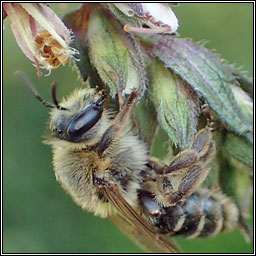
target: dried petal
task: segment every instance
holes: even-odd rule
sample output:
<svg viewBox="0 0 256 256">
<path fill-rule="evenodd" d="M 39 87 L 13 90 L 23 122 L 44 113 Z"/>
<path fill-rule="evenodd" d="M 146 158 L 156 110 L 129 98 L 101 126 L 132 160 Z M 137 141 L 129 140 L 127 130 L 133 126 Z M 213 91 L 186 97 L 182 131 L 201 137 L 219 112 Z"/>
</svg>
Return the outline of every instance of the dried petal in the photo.
<svg viewBox="0 0 256 256">
<path fill-rule="evenodd" d="M 142 3 L 143 10 L 146 22 L 145 22 L 148 26 L 157 27 L 162 26 L 160 27 L 166 26 L 170 28 L 170 33 L 172 33 L 176 31 L 178 27 L 178 21 L 175 15 L 172 10 L 167 4 L 161 3 L 162 4 L 156 3 Z"/>
<path fill-rule="evenodd" d="M 198 108 L 198 97 L 189 87 L 185 82 L 166 68 L 164 66 L 161 62 L 155 60 L 152 65 L 150 71 L 152 78 L 150 85 L 151 99 L 154 103 L 156 108 L 159 122 L 162 127 L 167 133 L 174 144 L 182 148 L 187 148 L 196 132 Z"/>
<path fill-rule="evenodd" d="M 4 9 L 8 15 L 8 16 L 11 20 L 11 28 L 13 32 L 17 42 L 19 46 L 27 57 L 32 61 L 34 61 L 35 55 L 37 54 L 36 49 L 32 42 L 33 42 L 33 37 L 30 28 L 29 14 L 18 4 L 4 4 Z"/>
</svg>

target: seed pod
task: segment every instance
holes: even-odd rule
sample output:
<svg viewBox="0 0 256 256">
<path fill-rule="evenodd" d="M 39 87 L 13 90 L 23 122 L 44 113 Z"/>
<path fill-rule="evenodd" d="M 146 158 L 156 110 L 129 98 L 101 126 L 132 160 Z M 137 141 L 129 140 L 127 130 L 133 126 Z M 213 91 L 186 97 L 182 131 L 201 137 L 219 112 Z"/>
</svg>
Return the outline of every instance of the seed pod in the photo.
<svg viewBox="0 0 256 256">
<path fill-rule="evenodd" d="M 157 57 L 169 68 L 189 84 L 198 95 L 206 100 L 211 108 L 216 112 L 219 117 L 226 125 L 230 129 L 240 135 L 244 135 L 248 132 L 252 132 L 252 124 L 246 115 L 244 115 L 240 107 L 237 103 L 230 87 L 232 85 L 238 83 L 229 68 L 221 62 L 221 60 L 214 54 L 203 46 L 184 39 L 170 38 L 158 35 L 157 39 L 153 39 L 153 54 Z"/>
<path fill-rule="evenodd" d="M 182 148 L 187 148 L 189 145 L 196 131 L 198 108 L 198 97 L 183 80 L 166 68 L 164 66 L 160 61 L 154 60 L 151 66 L 150 74 L 152 75 L 151 80 L 150 87 L 151 99 L 155 105 L 159 122 L 162 127 L 167 133 L 174 144 Z"/>
<path fill-rule="evenodd" d="M 120 23 L 100 9 L 92 11 L 89 21 L 88 33 L 89 53 L 90 58 L 99 75 L 106 85 L 109 87 L 111 96 L 113 97 L 120 92 L 123 94 L 130 94 L 133 89 L 138 90 L 138 99 L 143 95 L 146 85 L 146 80 L 145 67 L 143 57 L 140 47 L 137 41 L 127 33 L 124 32 Z"/>
</svg>

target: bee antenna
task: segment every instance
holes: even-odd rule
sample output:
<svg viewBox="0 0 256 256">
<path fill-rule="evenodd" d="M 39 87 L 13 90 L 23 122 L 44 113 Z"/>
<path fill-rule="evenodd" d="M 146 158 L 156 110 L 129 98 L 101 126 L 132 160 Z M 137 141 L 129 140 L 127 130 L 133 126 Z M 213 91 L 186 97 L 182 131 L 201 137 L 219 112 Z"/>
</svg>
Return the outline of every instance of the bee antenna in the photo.
<svg viewBox="0 0 256 256">
<path fill-rule="evenodd" d="M 55 82 L 57 81 L 53 82 L 52 87 L 52 96 L 53 102 L 56 108 L 60 110 L 67 110 L 66 108 L 59 106 L 56 95 L 57 86 L 57 82 Z"/>
<path fill-rule="evenodd" d="M 18 71 L 15 72 L 15 75 L 19 77 L 30 91 L 36 99 L 38 99 L 45 107 L 52 108 L 64 109 L 65 108 L 57 107 L 56 104 L 52 104 L 44 100 L 40 95 L 35 87 L 32 83 L 23 72 L 18 70 Z"/>
</svg>

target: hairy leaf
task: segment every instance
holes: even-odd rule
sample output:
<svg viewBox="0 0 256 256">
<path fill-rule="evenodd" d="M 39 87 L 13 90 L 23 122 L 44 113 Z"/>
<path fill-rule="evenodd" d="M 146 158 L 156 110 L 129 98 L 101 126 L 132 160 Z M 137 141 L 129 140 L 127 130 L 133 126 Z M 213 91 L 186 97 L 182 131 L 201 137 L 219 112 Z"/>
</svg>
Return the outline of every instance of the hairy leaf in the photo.
<svg viewBox="0 0 256 256">
<path fill-rule="evenodd" d="M 251 121 L 243 114 L 233 95 L 230 85 L 238 83 L 229 68 L 223 64 L 217 56 L 203 46 L 184 39 L 173 38 L 169 38 L 162 36 L 158 36 L 154 43 L 153 54 L 159 58 L 166 66 L 172 70 L 190 85 L 199 96 L 205 99 L 213 110 L 217 113 L 220 118 L 230 129 L 238 134 L 245 134 L 252 131 Z"/>
</svg>

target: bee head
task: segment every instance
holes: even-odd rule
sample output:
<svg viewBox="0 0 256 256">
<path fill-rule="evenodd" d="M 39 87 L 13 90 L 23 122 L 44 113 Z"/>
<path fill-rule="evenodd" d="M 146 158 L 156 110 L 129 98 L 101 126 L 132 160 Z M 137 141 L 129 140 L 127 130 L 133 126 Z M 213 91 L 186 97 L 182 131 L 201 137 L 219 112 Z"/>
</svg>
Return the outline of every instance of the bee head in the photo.
<svg viewBox="0 0 256 256">
<path fill-rule="evenodd" d="M 93 139 L 99 131 L 101 127 L 101 120 L 103 112 L 103 105 L 105 97 L 105 94 L 101 92 L 97 93 L 94 89 L 78 89 L 73 92 L 71 96 L 64 100 L 60 103 L 61 108 L 53 108 L 51 112 L 50 123 L 50 129 L 53 136 L 58 138 L 64 140 L 72 142 L 85 142 Z"/>
<path fill-rule="evenodd" d="M 96 92 L 96 89 L 76 89 L 65 101 L 65 99 L 59 104 L 56 97 L 56 82 L 52 86 L 52 94 L 53 104 L 43 100 L 33 84 L 29 80 L 21 71 L 17 71 L 16 74 L 25 84 L 34 96 L 36 98 L 45 106 L 52 109 L 50 115 L 50 124 L 51 138 L 60 139 L 64 141 L 75 142 L 75 143 L 82 142 L 92 143 L 93 140 L 99 132 L 103 133 L 106 128 L 104 124 L 105 122 L 101 123 L 102 119 L 107 120 L 107 114 L 103 116 L 103 105 L 105 97 L 105 93 L 102 91 Z"/>
</svg>

